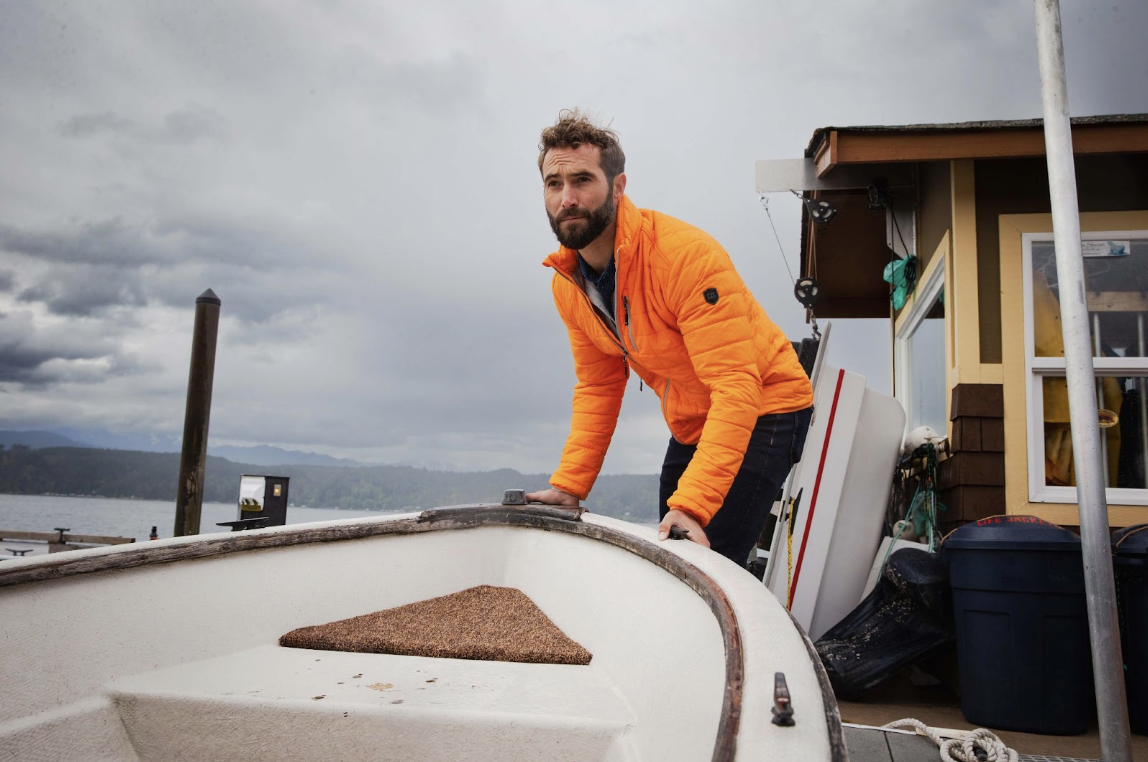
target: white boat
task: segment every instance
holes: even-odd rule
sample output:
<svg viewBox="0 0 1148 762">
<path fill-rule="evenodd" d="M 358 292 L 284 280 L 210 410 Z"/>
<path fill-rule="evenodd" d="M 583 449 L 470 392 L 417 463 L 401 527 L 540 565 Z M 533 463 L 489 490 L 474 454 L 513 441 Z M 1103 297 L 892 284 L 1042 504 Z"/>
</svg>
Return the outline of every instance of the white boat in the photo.
<svg viewBox="0 0 1148 762">
<path fill-rule="evenodd" d="M 188 537 L 9 561 L 0 566 L 0 685 L 0 747 L 5 758 L 127 761 L 174 760 L 571 760 L 846 760 L 837 705 L 810 643 L 782 605 L 754 577 L 717 554 L 685 541 L 656 541 L 654 530 L 570 509 L 486 505 Z M 524 592 L 559 629 L 594 655 L 588 665 L 537 664 L 284 648 L 278 638 L 290 631 L 455 593 L 479 585 L 511 587 Z M 775 724 L 779 683 L 783 673 L 793 724 Z"/>
</svg>

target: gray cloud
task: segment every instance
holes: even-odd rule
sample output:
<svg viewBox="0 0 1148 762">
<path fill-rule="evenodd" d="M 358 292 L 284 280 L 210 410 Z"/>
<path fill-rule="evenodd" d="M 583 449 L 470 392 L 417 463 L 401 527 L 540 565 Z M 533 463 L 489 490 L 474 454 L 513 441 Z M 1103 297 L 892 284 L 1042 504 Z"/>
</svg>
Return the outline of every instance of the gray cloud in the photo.
<svg viewBox="0 0 1148 762">
<path fill-rule="evenodd" d="M 57 230 L 31 230 L 0 224 L 0 250 L 34 259 L 43 266 L 24 275 L 29 282 L 17 295 L 18 303 L 44 303 L 53 315 L 90 316 L 109 309 L 147 306 L 150 301 L 179 307 L 188 305 L 203 289 L 214 286 L 237 297 L 228 311 L 243 321 L 263 322 L 284 311 L 331 301 L 331 291 L 317 287 L 341 280 L 343 276 L 330 274 L 307 245 L 281 237 L 276 231 L 208 215 L 191 215 L 150 224 L 130 224 L 122 219 L 69 223 Z"/>
<path fill-rule="evenodd" d="M 202 139 L 218 139 L 223 137 L 225 132 L 225 121 L 219 113 L 212 109 L 195 106 L 191 106 L 170 113 L 165 116 L 162 129 L 158 134 L 159 140 L 180 144 L 192 143 Z"/>
<path fill-rule="evenodd" d="M 92 317 L 109 308 L 138 308 L 146 305 L 147 301 L 138 274 L 122 271 L 114 271 L 86 265 L 67 268 L 52 268 L 47 276 L 35 285 L 25 289 L 17 295 L 17 302 L 26 303 L 42 302 L 51 314 L 78 317 Z"/>
<path fill-rule="evenodd" d="M 87 265 L 95 263 L 113 266 L 138 266 L 146 263 L 175 260 L 177 256 L 168 243 L 141 226 L 131 224 L 119 217 L 96 221 L 73 221 L 56 230 L 23 228 L 0 222 L 0 250 L 52 262 Z"/>
<path fill-rule="evenodd" d="M 211 434 L 221 442 L 284 444 L 367 459 L 543 471 L 555 465 L 568 424 L 573 372 L 564 329 L 553 309 L 543 256 L 553 248 L 534 165 L 538 131 L 564 107 L 580 105 L 618 128 L 627 149 L 630 198 L 698 225 L 721 241 L 774 320 L 793 337 L 809 335 L 767 220 L 752 189 L 754 160 L 799 157 L 814 127 L 1035 117 L 1040 110 L 1031 4 L 975 0 L 959 4 L 894 0 L 837 4 L 829 13 L 797 0 L 716 3 L 587 1 L 576 8 L 543 4 L 529 13 L 504 0 L 296 4 L 127 0 L 66 5 L 0 0 L 0 311 L 0 418 L 48 428 L 73 422 L 165 437 L 179 434 L 194 299 L 209 286 L 223 299 Z M 1138 0 L 1062 0 L 1073 113 L 1148 112 L 1142 30 L 1148 27 L 1148 5 Z M 606 470 L 655 470 L 667 438 L 655 397 L 631 387 Z M 838 328 L 850 364 L 867 359 L 887 370 L 887 329 L 865 334 Z M 784 249 L 795 264 L 800 209 L 782 197 L 771 204 Z"/>
<path fill-rule="evenodd" d="M 38 327 L 28 311 L 0 313 L 0 381 L 21 383 L 34 387 L 42 387 L 65 382 L 97 384 L 112 376 L 130 375 L 146 370 L 147 365 L 130 355 L 122 353 L 116 341 L 100 334 L 101 329 L 80 331 Z"/>
<path fill-rule="evenodd" d="M 132 134 L 138 131 L 136 124 L 129 119 L 110 112 L 105 112 L 100 114 L 84 114 L 71 117 L 62 123 L 59 128 L 60 134 L 66 137 L 75 138 L 84 138 L 104 134 Z"/>
<path fill-rule="evenodd" d="M 339 89 L 357 92 L 382 106 L 395 117 L 399 117 L 406 108 L 412 107 L 429 116 L 445 118 L 457 117 L 460 110 L 481 101 L 483 87 L 482 63 L 457 52 L 445 59 L 419 62 L 382 63 L 369 51 L 359 47 L 341 52 L 325 79 Z"/>
<path fill-rule="evenodd" d="M 193 105 L 167 113 L 158 124 L 146 125 L 129 118 L 110 112 L 94 114 L 78 114 L 68 118 L 58 128 L 60 135 L 69 138 L 91 138 L 105 135 L 147 143 L 179 145 L 188 145 L 201 140 L 219 140 L 225 136 L 225 121 L 216 110 Z"/>
</svg>

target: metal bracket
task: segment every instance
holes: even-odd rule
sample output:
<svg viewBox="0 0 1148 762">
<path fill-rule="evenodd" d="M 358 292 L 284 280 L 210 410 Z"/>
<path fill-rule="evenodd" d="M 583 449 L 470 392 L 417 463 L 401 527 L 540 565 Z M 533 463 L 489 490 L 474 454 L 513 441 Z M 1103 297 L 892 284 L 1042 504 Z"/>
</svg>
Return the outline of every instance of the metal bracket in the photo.
<svg viewBox="0 0 1148 762">
<path fill-rule="evenodd" d="M 773 715 L 772 723 L 779 726 L 787 727 L 796 725 L 793 717 L 794 713 L 784 673 L 775 672 L 774 705 L 771 711 Z"/>
</svg>

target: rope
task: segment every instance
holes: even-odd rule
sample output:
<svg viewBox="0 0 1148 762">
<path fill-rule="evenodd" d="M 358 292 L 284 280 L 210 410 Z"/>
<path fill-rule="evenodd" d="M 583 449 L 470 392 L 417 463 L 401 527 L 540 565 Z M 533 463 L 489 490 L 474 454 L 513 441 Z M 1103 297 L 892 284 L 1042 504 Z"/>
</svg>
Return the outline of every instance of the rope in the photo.
<svg viewBox="0 0 1148 762">
<path fill-rule="evenodd" d="M 939 747 L 939 757 L 944 762 L 979 762 L 976 750 L 980 749 L 984 755 L 984 762 L 1018 762 L 1018 753 L 1003 743 L 1000 738 L 987 729 L 979 728 L 969 733 L 962 738 L 944 740 L 922 722 L 913 718 L 906 718 L 885 724 L 881 729 L 895 729 L 899 727 L 910 727 L 928 738 Z"/>
<path fill-rule="evenodd" d="M 766 213 L 777 242 L 778 247 L 790 278 L 791 282 L 796 283 L 796 282 L 786 256 L 778 233 L 768 206 L 768 197 L 762 194 L 759 198 Z"/>
</svg>

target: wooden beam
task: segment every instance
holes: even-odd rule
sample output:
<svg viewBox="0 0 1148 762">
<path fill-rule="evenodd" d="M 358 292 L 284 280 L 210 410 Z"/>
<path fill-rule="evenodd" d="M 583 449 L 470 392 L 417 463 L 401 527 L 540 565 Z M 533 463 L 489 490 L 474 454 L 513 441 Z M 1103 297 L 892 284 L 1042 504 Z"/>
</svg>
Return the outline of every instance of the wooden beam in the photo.
<svg viewBox="0 0 1148 762">
<path fill-rule="evenodd" d="M 1148 297 L 1139 292 L 1117 291 L 1113 292 L 1087 292 L 1087 311 L 1092 312 L 1148 312 Z"/>
<path fill-rule="evenodd" d="M 964 383 L 986 383 L 982 373 L 980 327 L 979 267 L 977 254 L 976 193 L 975 164 L 969 160 L 959 160 L 951 163 L 950 178 L 952 232 L 952 260 L 949 273 L 952 277 L 946 283 L 946 307 L 952 306 L 951 323 L 953 346 L 953 371 L 950 379 L 952 386 Z"/>
<path fill-rule="evenodd" d="M 837 146 L 838 134 L 837 130 L 831 130 L 818 148 L 815 154 L 814 159 L 817 169 L 818 178 L 827 174 L 837 165 Z"/>
<path fill-rule="evenodd" d="M 819 176 L 828 173 L 836 166 L 845 164 L 1029 157 L 1043 156 L 1045 152 L 1044 136 L 1040 128 L 950 131 L 943 130 L 855 132 L 832 130 L 815 155 Z M 1079 125 L 1072 129 L 1073 150 L 1076 155 L 1148 152 L 1148 124 L 1127 124 Z"/>
</svg>

